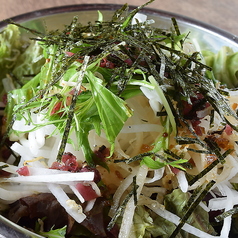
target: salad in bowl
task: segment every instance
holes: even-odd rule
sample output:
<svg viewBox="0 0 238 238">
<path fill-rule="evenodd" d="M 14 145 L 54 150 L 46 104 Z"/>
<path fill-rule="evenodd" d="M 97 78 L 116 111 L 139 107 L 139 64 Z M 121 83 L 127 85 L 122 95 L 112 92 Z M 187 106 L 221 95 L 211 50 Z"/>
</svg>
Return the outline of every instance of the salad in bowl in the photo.
<svg viewBox="0 0 238 238">
<path fill-rule="evenodd" d="M 55 29 L 43 31 L 12 21 L 0 33 L 0 85 L 2 93 L 1 155 L 0 170 L 0 203 L 1 219 L 6 219 L 36 234 L 36 237 L 121 237 L 143 237 L 180 238 L 187 237 L 226 238 L 238 235 L 238 160 L 237 156 L 238 146 L 238 96 L 237 85 L 238 56 L 232 47 L 224 46 L 214 51 L 206 48 L 188 32 L 182 32 L 176 18 L 172 18 L 169 28 L 158 27 L 154 20 L 140 11 L 149 3 L 129 11 L 127 4 L 118 9 L 107 20 L 99 10 L 97 20 L 82 24 L 75 15 L 70 24 L 66 24 L 63 29 Z M 23 32 L 27 32 L 31 36 L 27 39 Z"/>
</svg>

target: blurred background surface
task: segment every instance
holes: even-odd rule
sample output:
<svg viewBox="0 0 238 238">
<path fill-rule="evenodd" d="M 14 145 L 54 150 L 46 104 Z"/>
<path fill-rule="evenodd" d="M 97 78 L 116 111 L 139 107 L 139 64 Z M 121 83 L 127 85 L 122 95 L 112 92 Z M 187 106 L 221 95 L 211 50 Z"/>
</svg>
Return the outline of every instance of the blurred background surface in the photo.
<svg viewBox="0 0 238 238">
<path fill-rule="evenodd" d="M 237 20 L 238 4 L 238 0 L 196 0 L 156 0 L 147 7 L 154 8 L 176 13 L 192 18 L 196 19 L 220 28 L 229 32 L 233 34 L 238 35 L 238 25 Z M 0 21 L 14 16 L 20 14 L 26 13 L 26 12 L 38 10 L 44 8 L 48 8 L 57 6 L 77 4 L 97 4 L 101 3 L 110 4 L 108 3 L 117 4 L 121 4 L 128 3 L 135 6 L 141 5 L 147 1 L 145 0 L 22 0 L 0 0 Z"/>
</svg>

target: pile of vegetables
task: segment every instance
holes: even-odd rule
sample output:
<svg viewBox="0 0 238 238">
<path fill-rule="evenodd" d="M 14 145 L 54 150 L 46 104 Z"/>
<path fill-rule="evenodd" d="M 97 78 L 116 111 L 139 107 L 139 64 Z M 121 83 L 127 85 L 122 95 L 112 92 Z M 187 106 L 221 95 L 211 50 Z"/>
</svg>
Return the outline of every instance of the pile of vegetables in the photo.
<svg viewBox="0 0 238 238">
<path fill-rule="evenodd" d="M 129 12 L 127 4 L 115 12 L 110 21 L 104 21 L 100 11 L 97 22 L 81 25 L 76 17 L 62 30 L 56 30 L 44 33 L 11 22 L 0 34 L 0 88 L 3 99 L 1 105 L 4 110 L 1 127 L 0 198 L 0 210 L 3 215 L 14 222 L 45 237 L 160 237 L 164 238 L 183 237 L 230 237 L 237 234 L 238 174 L 237 143 L 238 139 L 237 92 L 237 55 L 227 46 L 217 53 L 197 50 L 188 33 L 181 33 L 175 18 L 171 20 L 171 29 L 158 29 L 152 20 L 138 12 L 151 1 Z M 33 35 L 28 42 L 21 37 L 20 30 L 27 30 Z"/>
</svg>

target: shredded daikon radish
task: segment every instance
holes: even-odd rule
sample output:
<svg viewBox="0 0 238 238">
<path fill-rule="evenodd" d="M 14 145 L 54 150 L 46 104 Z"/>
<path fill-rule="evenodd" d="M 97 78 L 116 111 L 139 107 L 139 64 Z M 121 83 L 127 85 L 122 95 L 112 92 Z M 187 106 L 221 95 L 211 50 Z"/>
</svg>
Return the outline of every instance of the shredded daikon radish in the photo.
<svg viewBox="0 0 238 238">
<path fill-rule="evenodd" d="M 86 212 L 92 211 L 91 210 L 93 207 L 95 203 L 96 199 L 95 197 L 95 199 L 88 201 L 86 207 L 84 209 L 85 213 Z"/>
<path fill-rule="evenodd" d="M 166 193 L 166 189 L 162 187 L 156 187 L 158 186 L 154 187 L 148 187 L 144 186 L 142 190 L 142 194 L 148 197 L 152 196 L 150 195 L 157 193 L 155 194 L 165 195 Z"/>
<path fill-rule="evenodd" d="M 133 179 L 133 178 L 135 175 L 136 174 L 131 174 L 125 178 L 117 189 L 115 193 L 114 194 L 113 199 L 113 203 L 111 207 L 109 212 L 109 216 L 113 216 L 115 213 L 119 205 L 120 201 L 121 198 L 123 194 L 128 188 L 132 183 Z"/>
<path fill-rule="evenodd" d="M 133 230 L 132 225 L 133 227 L 133 218 L 135 210 L 135 203 L 133 198 L 130 198 L 130 199 L 127 204 L 124 212 L 122 220 L 121 227 L 118 237 L 119 238 L 127 238 L 131 236 L 132 235 L 131 232 Z"/>
<path fill-rule="evenodd" d="M 25 191 L 12 191 L 1 188 L 0 189 L 0 199 L 5 200 L 5 202 L 10 203 L 11 203 L 23 197 L 29 196 L 33 194 L 35 190 L 29 191 L 31 190 Z"/>
<path fill-rule="evenodd" d="M 133 224 L 133 218 L 136 205 L 132 196 L 127 204 L 123 215 L 120 232 L 119 233 L 119 238 L 125 238 L 129 237 Z M 139 167 L 138 173 L 136 179 L 136 183 L 138 186 L 136 193 L 137 199 L 139 199 L 140 194 L 144 185 L 145 181 L 148 171 L 148 167 L 144 165 L 143 165 Z"/>
<path fill-rule="evenodd" d="M 23 119 L 19 120 L 16 120 L 14 123 L 12 128 L 17 131 L 29 131 L 33 129 L 34 129 L 35 126 L 32 124 L 28 125 L 30 124 L 26 124 L 25 120 Z M 32 114 L 32 119 L 34 120 L 36 117 L 36 115 Z"/>
<path fill-rule="evenodd" d="M 11 191 L 22 192 L 26 192 L 28 191 L 32 193 L 40 193 L 49 192 L 48 188 L 44 185 L 46 184 L 39 185 L 41 184 L 37 184 L 37 186 L 34 184 L 21 184 L 20 187 L 18 183 L 13 184 L 5 183 L 6 184 L 2 184 L 1 187 L 2 188 L 11 192 Z M 64 185 L 64 190 L 68 192 L 71 190 L 67 189 L 67 185 Z"/>
<path fill-rule="evenodd" d="M 164 166 L 163 168 L 157 169 L 156 168 L 153 172 L 153 177 L 151 178 L 147 177 L 145 181 L 145 183 L 152 183 L 161 179 L 163 175 L 164 171 Z"/>
<path fill-rule="evenodd" d="M 226 181 L 230 180 L 237 174 L 238 170 L 238 162 L 233 156 L 229 155 L 226 158 L 226 162 L 223 166 L 223 170 L 222 171 L 217 178 L 217 183 Z"/>
<path fill-rule="evenodd" d="M 77 204 L 74 200 L 71 200 L 59 185 L 57 185 L 49 183 L 48 185 L 47 185 L 52 194 L 56 197 L 57 200 L 61 205 L 66 210 L 68 214 L 74 218 L 78 223 L 81 223 L 86 217 L 86 216 L 83 212 L 81 205 Z"/>
<path fill-rule="evenodd" d="M 147 15 L 140 13 L 136 13 L 132 20 L 131 24 L 133 25 L 137 23 L 137 21 L 141 22 L 142 23 L 146 21 L 147 19 Z"/>
<path fill-rule="evenodd" d="M 85 184 L 89 184 L 91 186 L 98 196 L 99 198 L 101 195 L 101 191 L 95 182 L 88 182 Z"/>
<path fill-rule="evenodd" d="M 13 165 L 4 163 L 5 162 L 0 162 L 0 167 L 2 167 L 3 166 L 2 170 L 3 170 L 12 174 L 17 174 L 17 172 L 16 172 L 18 168 L 18 167 Z M 6 166 L 8 167 L 3 167 L 5 166 Z"/>
<path fill-rule="evenodd" d="M 21 160 L 19 164 L 20 167 L 23 166 L 24 161 L 26 160 L 30 160 L 34 158 L 34 156 L 30 153 L 29 152 L 28 148 L 21 145 L 20 143 L 16 142 L 11 146 L 11 149 L 17 153 L 21 156 Z"/>
<path fill-rule="evenodd" d="M 56 174 L 67 175 L 70 173 L 67 171 L 65 171 L 53 169 L 38 167 L 34 167 L 28 166 L 28 168 L 30 175 L 35 176 L 49 175 Z"/>
<path fill-rule="evenodd" d="M 127 159 L 131 157 L 122 150 L 124 149 L 122 149 L 120 144 L 118 140 L 116 138 L 115 145 L 115 149 L 116 153 L 122 157 L 123 158 L 127 158 Z"/>
<path fill-rule="evenodd" d="M 201 207 L 207 212 L 210 212 L 210 209 L 204 204 L 206 203 L 200 202 L 199 205 Z"/>
<path fill-rule="evenodd" d="M 129 133 L 146 132 L 151 132 L 149 131 L 157 132 L 161 132 L 163 128 L 161 125 L 155 124 L 141 124 L 139 125 L 131 125 L 123 127 L 120 133 Z"/>
<path fill-rule="evenodd" d="M 185 193 L 188 191 L 188 182 L 185 174 L 184 171 L 180 171 L 177 173 L 177 177 L 180 189 Z"/>
<path fill-rule="evenodd" d="M 54 183 L 58 184 L 62 183 L 78 181 L 93 181 L 94 177 L 94 172 L 88 172 L 72 173 L 68 172 L 67 175 L 68 176 L 62 176 L 62 174 L 52 174 L 44 175 L 28 176 L 24 176 L 12 177 L 5 179 L 0 179 L 1 182 L 6 182 L 25 183 Z"/>
<path fill-rule="evenodd" d="M 225 181 L 223 186 L 227 197 L 228 198 L 230 199 L 227 199 L 227 201 L 225 205 L 225 210 L 223 211 L 227 211 L 233 208 L 234 203 L 233 199 L 233 195 L 230 188 L 226 185 L 226 183 Z M 222 229 L 220 235 L 222 237 L 229 237 L 230 229 L 231 225 L 231 221 L 232 217 L 230 216 L 228 217 L 227 217 L 223 220 L 223 224 Z"/>
<path fill-rule="evenodd" d="M 74 185 L 71 185 L 69 186 L 74 193 L 82 204 L 83 202 L 84 204 L 85 200 L 81 194 L 79 192 Z"/>
</svg>

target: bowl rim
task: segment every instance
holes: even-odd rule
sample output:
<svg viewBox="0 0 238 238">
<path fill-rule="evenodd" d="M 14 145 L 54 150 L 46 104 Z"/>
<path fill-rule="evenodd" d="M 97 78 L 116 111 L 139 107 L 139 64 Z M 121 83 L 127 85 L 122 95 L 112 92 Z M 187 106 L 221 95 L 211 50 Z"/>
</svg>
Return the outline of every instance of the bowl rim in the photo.
<svg viewBox="0 0 238 238">
<path fill-rule="evenodd" d="M 97 10 L 106 11 L 114 11 L 121 8 L 124 4 L 109 4 L 99 3 L 97 4 L 83 4 L 65 5 L 53 7 L 45 8 L 28 12 L 11 17 L 0 21 L 0 29 L 4 28 L 8 23 L 9 21 L 13 21 L 19 23 L 20 23 L 35 19 L 49 16 L 64 13 L 76 12 L 81 11 L 93 11 Z M 174 17 L 177 21 L 180 21 L 187 24 L 196 26 L 204 29 L 205 30 L 210 31 L 223 37 L 233 42 L 234 43 L 238 44 L 238 36 L 225 30 L 218 27 L 184 15 L 177 13 L 164 10 L 147 7 L 140 9 L 140 13 L 148 14 L 151 16 L 155 15 L 163 17 L 168 18 Z M 132 10 L 138 7 L 134 5 L 128 5 L 129 10 Z"/>
</svg>

